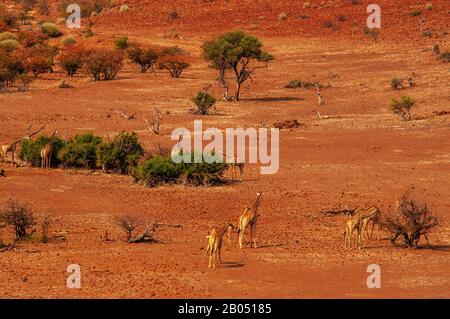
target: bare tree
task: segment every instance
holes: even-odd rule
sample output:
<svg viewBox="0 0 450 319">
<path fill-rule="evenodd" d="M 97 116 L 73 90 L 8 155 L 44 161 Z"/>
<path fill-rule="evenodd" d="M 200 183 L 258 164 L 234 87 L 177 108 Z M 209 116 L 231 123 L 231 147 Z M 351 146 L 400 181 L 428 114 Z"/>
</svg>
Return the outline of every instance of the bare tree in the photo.
<svg viewBox="0 0 450 319">
<path fill-rule="evenodd" d="M 425 202 L 418 201 L 414 193 L 414 187 L 412 184 L 396 204 L 397 208 L 395 212 L 385 216 L 382 221 L 382 226 L 388 233 L 391 243 L 395 244 L 396 241 L 399 237 L 403 239 L 404 244 L 408 247 L 418 248 L 420 237 L 424 236 L 429 246 L 427 234 L 440 224 L 438 218 L 433 215 Z"/>
<path fill-rule="evenodd" d="M 150 131 L 158 135 L 159 135 L 160 131 L 160 128 L 162 121 L 163 118 L 162 113 L 159 109 L 155 107 L 153 113 L 153 118 L 155 118 L 151 122 L 146 119 L 144 119 Z"/>
</svg>

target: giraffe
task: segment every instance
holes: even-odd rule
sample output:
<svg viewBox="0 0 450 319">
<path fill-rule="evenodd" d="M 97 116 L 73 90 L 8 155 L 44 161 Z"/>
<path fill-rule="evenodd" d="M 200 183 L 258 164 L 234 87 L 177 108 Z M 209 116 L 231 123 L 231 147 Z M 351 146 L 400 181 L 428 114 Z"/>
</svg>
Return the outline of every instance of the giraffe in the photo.
<svg viewBox="0 0 450 319">
<path fill-rule="evenodd" d="M 2 161 L 6 162 L 8 153 L 11 153 L 11 163 L 15 164 L 14 163 L 14 157 L 17 143 L 13 143 L 11 144 L 5 144 L 1 145 L 1 157 Z"/>
<path fill-rule="evenodd" d="M 206 253 L 203 260 L 209 255 L 208 267 L 212 269 L 216 269 L 216 259 L 218 259 L 218 262 L 221 263 L 221 250 L 223 241 L 223 237 L 226 231 L 228 234 L 228 240 L 231 245 L 231 232 L 234 227 L 234 223 L 228 222 L 221 227 L 214 227 L 209 235 L 205 237 L 208 239 L 207 249 L 206 247 Z"/>
<path fill-rule="evenodd" d="M 254 248 L 257 248 L 255 234 L 256 236 L 256 228 L 257 218 L 260 216 L 257 212 L 261 200 L 264 193 L 257 193 L 257 198 L 254 204 L 251 208 L 245 208 L 243 214 L 239 216 L 237 225 L 238 229 L 239 246 L 242 250 L 243 246 L 244 233 L 247 226 L 250 225 L 250 245 L 253 241 Z"/>
<path fill-rule="evenodd" d="M 365 217 L 362 221 L 361 230 L 362 234 L 361 235 L 362 237 L 364 233 L 366 234 L 366 238 L 371 240 L 372 238 L 375 227 L 376 226 L 377 241 L 381 241 L 380 236 L 379 230 L 380 232 L 381 218 L 381 211 L 377 209 L 375 213 L 366 218 Z M 370 230 L 370 236 L 369 233 L 369 228 Z"/>
<path fill-rule="evenodd" d="M 50 141 L 42 148 L 40 153 L 41 157 L 41 168 L 43 169 L 52 167 L 51 166 L 51 159 L 53 151 L 54 145 L 54 138 L 57 133 L 58 133 L 55 129 L 52 134 L 50 138 Z"/>
<path fill-rule="evenodd" d="M 356 248 L 361 250 L 361 245 L 362 233 L 365 227 L 367 227 L 367 223 L 366 220 L 371 218 L 376 215 L 380 214 L 379 209 L 374 206 L 372 206 L 369 208 L 361 211 L 357 211 L 354 216 L 349 219 L 346 224 L 346 228 L 344 234 L 344 243 L 345 241 L 344 248 L 351 248 L 351 243 L 354 231 L 356 231 Z"/>
</svg>

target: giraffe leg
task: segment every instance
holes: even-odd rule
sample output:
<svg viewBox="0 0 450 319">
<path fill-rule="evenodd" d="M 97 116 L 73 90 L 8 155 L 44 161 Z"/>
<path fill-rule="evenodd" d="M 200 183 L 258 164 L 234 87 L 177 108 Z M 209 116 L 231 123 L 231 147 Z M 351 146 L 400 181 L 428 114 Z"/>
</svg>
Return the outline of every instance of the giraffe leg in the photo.
<svg viewBox="0 0 450 319">
<path fill-rule="evenodd" d="M 254 224 L 253 223 L 251 227 L 252 241 L 255 249 L 256 247 L 257 249 L 256 238 L 256 223 L 255 223 Z"/>
</svg>

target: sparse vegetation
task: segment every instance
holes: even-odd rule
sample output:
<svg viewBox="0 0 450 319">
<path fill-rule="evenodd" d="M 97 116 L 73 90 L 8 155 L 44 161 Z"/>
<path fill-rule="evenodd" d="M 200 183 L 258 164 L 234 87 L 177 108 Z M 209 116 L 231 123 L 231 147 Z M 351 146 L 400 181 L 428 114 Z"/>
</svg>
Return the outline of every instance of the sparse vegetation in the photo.
<svg viewBox="0 0 450 319">
<path fill-rule="evenodd" d="M 15 50 L 20 48 L 19 42 L 16 40 L 12 39 L 8 39 L 6 40 L 0 41 L 0 48 L 1 48 L 9 52 L 11 52 Z"/>
<path fill-rule="evenodd" d="M 444 62 L 450 62 L 450 52 L 448 51 L 444 51 L 446 52 L 442 52 L 440 55 L 440 59 Z"/>
<path fill-rule="evenodd" d="M 412 11 L 408 14 L 412 17 L 416 17 L 421 15 L 423 13 L 419 10 L 414 10 Z"/>
<path fill-rule="evenodd" d="M 280 21 L 284 21 L 287 20 L 287 14 L 285 13 L 280 13 L 279 18 Z"/>
<path fill-rule="evenodd" d="M 179 19 L 179 15 L 177 10 L 176 9 L 172 9 L 174 10 L 171 10 L 168 14 L 170 20 L 174 20 Z"/>
<path fill-rule="evenodd" d="M 397 78 L 393 78 L 391 81 L 391 87 L 393 90 L 402 89 L 403 89 L 403 87 L 402 80 L 401 80 Z"/>
<path fill-rule="evenodd" d="M 42 220 L 39 224 L 39 225 L 41 232 L 41 242 L 43 243 L 47 243 L 48 241 L 49 230 L 52 223 L 53 223 L 53 219 L 49 216 L 44 216 L 44 218 Z"/>
<path fill-rule="evenodd" d="M 20 240 L 25 239 L 29 235 L 27 231 L 36 224 L 36 220 L 34 216 L 33 212 L 30 208 L 25 205 L 14 199 L 9 199 L 4 206 L 0 212 L 0 220 L 3 221 L 8 225 L 14 229 L 15 236 L 16 240 Z"/>
<path fill-rule="evenodd" d="M 393 99 L 391 101 L 391 108 L 394 113 L 400 115 L 403 119 L 407 121 L 411 120 L 411 113 L 410 115 L 411 110 L 415 105 L 416 104 L 415 100 L 408 96 L 402 96 L 399 100 Z"/>
</svg>

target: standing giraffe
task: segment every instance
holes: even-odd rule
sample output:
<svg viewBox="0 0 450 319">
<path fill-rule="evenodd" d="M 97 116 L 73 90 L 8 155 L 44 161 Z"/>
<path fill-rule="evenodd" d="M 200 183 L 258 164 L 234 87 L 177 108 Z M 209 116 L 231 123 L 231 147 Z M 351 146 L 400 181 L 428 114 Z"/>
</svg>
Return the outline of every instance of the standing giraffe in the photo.
<svg viewBox="0 0 450 319">
<path fill-rule="evenodd" d="M 257 247 L 256 242 L 256 225 L 257 219 L 259 215 L 257 211 L 262 198 L 263 193 L 257 193 L 257 198 L 255 202 L 251 208 L 245 208 L 243 214 L 239 216 L 237 225 L 238 231 L 239 246 L 242 250 L 243 246 L 244 233 L 247 226 L 250 225 L 250 245 L 253 243 L 255 249 Z"/>
<path fill-rule="evenodd" d="M 41 158 L 41 168 L 43 169 L 52 167 L 51 166 L 51 159 L 54 147 L 54 138 L 57 133 L 58 133 L 55 129 L 52 134 L 50 138 L 50 140 L 41 150 L 41 154 L 40 152 Z"/>
<path fill-rule="evenodd" d="M 234 227 L 233 223 L 227 222 L 221 227 L 214 227 L 211 232 L 206 238 L 208 239 L 208 243 L 205 256 L 203 260 L 209 255 L 209 260 L 208 267 L 214 269 L 216 268 L 216 261 L 218 258 L 218 262 L 221 263 L 221 250 L 223 241 L 223 237 L 226 232 L 228 233 L 228 240 L 231 245 L 231 232 Z"/>
</svg>

